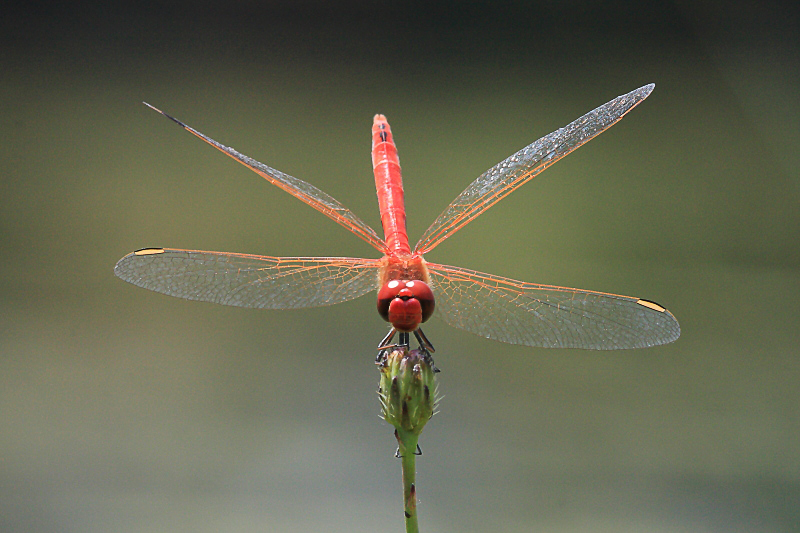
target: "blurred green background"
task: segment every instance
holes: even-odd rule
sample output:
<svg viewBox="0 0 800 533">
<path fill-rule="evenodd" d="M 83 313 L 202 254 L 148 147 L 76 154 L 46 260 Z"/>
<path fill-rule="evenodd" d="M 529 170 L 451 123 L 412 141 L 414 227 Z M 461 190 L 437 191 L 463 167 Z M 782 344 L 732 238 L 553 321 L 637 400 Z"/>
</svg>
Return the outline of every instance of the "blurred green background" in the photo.
<svg viewBox="0 0 800 533">
<path fill-rule="evenodd" d="M 475 176 L 515 151 L 622 93 L 655 81 L 655 92 L 617 126 L 560 162 L 429 254 L 428 259 L 530 281 L 636 295 L 663 303 L 679 318 L 684 334 L 671 346 L 628 352 L 551 351 L 493 343 L 433 321 L 425 330 L 436 346 L 444 401 L 422 437 L 418 481 L 422 530 L 454 532 L 800 531 L 800 333 L 800 218 L 798 66 L 797 22 L 783 4 L 745 8 L 722 3 L 675 2 L 654 9 L 609 2 L 486 3 L 260 2 L 117 4 L 11 4 L 0 22 L 2 177 L 0 210 L 0 530 L 7 532 L 402 531 L 400 468 L 390 427 L 378 419 L 374 346 L 386 330 L 370 296 L 331 308 L 287 312 L 251 311 L 173 299 L 130 286 L 113 277 L 114 262 L 135 248 L 163 246 L 278 255 L 376 256 L 361 240 L 147 109 L 144 99 L 224 143 L 321 188 L 379 228 L 369 155 L 371 116 L 386 113 L 399 145 L 412 241 Z"/>
</svg>

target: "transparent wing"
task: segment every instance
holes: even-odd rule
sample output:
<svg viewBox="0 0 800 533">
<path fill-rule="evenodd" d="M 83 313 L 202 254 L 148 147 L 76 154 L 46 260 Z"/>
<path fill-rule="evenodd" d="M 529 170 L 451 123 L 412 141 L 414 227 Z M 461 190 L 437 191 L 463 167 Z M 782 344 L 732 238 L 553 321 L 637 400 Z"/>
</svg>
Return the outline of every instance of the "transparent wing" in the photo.
<svg viewBox="0 0 800 533">
<path fill-rule="evenodd" d="M 240 153 L 233 148 L 223 145 L 149 104 L 143 102 L 147 106 L 168 118 L 207 143 L 248 167 L 268 181 L 311 206 L 357 235 L 382 253 L 388 251 L 385 243 L 372 228 L 339 202 L 324 192 L 312 185 L 302 180 L 281 172 Z"/>
<path fill-rule="evenodd" d="M 113 269 L 118 277 L 137 286 L 175 297 L 249 308 L 290 309 L 325 306 L 350 300 L 376 289 L 379 260 L 343 258 L 272 257 L 230 253 L 155 248 L 140 250 L 123 257 Z"/>
<path fill-rule="evenodd" d="M 624 115 L 648 96 L 654 88 L 653 83 L 610 101 L 564 127 L 534 142 L 488 170 L 467 187 L 445 210 L 428 229 L 415 247 L 415 253 L 426 253 L 506 196 L 554 163 L 618 122 Z"/>
<path fill-rule="evenodd" d="M 680 336 L 680 327 L 674 316 L 658 304 L 632 297 L 552 286 L 532 284 L 451 266 L 427 263 L 436 300 L 436 314 L 450 325 L 487 338 L 509 343 L 540 347 L 593 349 L 604 350 L 648 347 L 672 342 Z"/>
</svg>

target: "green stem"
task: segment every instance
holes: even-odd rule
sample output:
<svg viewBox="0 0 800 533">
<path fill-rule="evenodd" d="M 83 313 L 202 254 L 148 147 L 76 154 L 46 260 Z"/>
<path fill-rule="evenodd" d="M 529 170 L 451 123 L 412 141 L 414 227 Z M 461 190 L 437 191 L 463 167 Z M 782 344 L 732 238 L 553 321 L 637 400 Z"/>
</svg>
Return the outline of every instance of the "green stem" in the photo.
<svg viewBox="0 0 800 533">
<path fill-rule="evenodd" d="M 403 430 L 396 430 L 395 433 L 399 446 L 399 450 L 402 460 L 403 490 L 405 522 L 406 528 L 406 533 L 419 533 L 418 523 L 417 519 L 415 473 L 416 453 L 419 435 Z"/>
</svg>

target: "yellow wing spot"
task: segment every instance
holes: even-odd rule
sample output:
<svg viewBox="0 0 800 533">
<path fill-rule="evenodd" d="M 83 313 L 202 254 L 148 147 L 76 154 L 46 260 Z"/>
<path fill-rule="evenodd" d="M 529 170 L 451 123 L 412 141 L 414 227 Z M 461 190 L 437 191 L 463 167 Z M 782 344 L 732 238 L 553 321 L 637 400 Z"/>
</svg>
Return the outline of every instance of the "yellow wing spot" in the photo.
<svg viewBox="0 0 800 533">
<path fill-rule="evenodd" d="M 162 248 L 144 248 L 146 249 L 141 249 L 134 252 L 134 255 L 140 256 L 147 255 L 152 255 L 164 253 L 166 251 Z"/>
<path fill-rule="evenodd" d="M 662 313 L 666 311 L 666 309 L 657 304 L 653 302 L 641 299 L 639 299 L 636 303 Z"/>
</svg>

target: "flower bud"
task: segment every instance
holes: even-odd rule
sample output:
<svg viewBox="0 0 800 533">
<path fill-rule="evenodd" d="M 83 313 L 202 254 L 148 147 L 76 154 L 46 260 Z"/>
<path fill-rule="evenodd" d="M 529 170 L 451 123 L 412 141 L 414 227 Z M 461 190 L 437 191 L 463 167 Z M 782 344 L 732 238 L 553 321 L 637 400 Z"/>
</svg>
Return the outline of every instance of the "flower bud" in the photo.
<svg viewBox="0 0 800 533">
<path fill-rule="evenodd" d="M 398 430 L 419 435 L 427 422 L 433 416 L 436 405 L 436 392 L 435 373 L 429 356 L 418 350 L 399 348 L 394 348 L 377 362 L 381 373 L 379 393 L 382 409 L 382 417 Z"/>
</svg>

